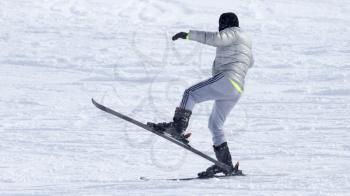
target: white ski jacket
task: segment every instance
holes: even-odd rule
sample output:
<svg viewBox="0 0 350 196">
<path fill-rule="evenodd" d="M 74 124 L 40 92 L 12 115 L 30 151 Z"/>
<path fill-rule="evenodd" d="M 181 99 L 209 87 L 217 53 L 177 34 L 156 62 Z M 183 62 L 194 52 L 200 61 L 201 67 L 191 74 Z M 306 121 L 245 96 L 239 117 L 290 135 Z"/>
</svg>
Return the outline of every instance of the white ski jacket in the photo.
<svg viewBox="0 0 350 196">
<path fill-rule="evenodd" d="M 252 51 L 252 44 L 250 39 L 248 35 L 238 27 L 230 27 L 218 32 L 210 32 L 190 30 L 188 35 L 188 39 L 216 47 L 216 57 L 213 63 L 212 74 L 216 75 L 220 73 L 224 73 L 228 78 L 235 81 L 240 87 L 243 91 L 245 77 L 249 68 L 253 66 L 254 62 Z"/>
</svg>

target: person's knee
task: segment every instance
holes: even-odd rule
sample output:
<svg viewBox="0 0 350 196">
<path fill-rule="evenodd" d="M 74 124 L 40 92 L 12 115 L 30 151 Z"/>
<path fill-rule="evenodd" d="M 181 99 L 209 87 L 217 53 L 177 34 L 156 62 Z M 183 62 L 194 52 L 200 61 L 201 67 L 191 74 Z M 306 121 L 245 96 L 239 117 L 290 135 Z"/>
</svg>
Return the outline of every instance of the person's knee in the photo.
<svg viewBox="0 0 350 196">
<path fill-rule="evenodd" d="M 193 102 L 197 103 L 197 100 L 195 99 L 194 92 L 189 88 L 185 90 L 183 96 L 183 97 L 187 97 L 185 98 L 193 100 Z"/>
<path fill-rule="evenodd" d="M 189 88 L 185 90 L 183 94 L 184 98 L 186 96 L 189 96 L 191 92 Z"/>
</svg>

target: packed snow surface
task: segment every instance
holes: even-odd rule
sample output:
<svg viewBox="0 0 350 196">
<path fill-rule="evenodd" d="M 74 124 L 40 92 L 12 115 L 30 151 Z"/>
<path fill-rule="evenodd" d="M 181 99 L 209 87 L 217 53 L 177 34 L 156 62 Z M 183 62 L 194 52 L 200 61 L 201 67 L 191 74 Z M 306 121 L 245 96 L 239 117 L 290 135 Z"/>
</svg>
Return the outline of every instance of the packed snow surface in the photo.
<svg viewBox="0 0 350 196">
<path fill-rule="evenodd" d="M 0 195 L 220 195 L 347 195 L 350 191 L 350 6 L 349 0 L 249 0 L 245 1 L 231 0 L 213 1 L 149 0 L 0 0 Z M 241 168 L 248 176 L 231 178 L 190 181 L 169 181 L 164 179 L 192 177 L 210 165 L 208 161 L 189 153 L 157 136 L 96 109 L 91 103 L 92 98 L 118 111 L 131 116 L 143 122 L 170 120 L 184 90 L 192 84 L 210 77 L 215 48 L 186 40 L 171 41 L 171 36 L 179 31 L 198 30 L 217 31 L 219 14 L 233 10 L 239 16 L 241 27 L 249 33 L 253 41 L 255 65 L 248 73 L 244 94 L 227 121 L 225 127 L 227 140 L 234 160 L 240 160 Z M 213 157 L 211 137 L 207 124 L 212 102 L 206 102 L 195 107 L 188 131 L 192 132 L 191 145 Z"/>
</svg>

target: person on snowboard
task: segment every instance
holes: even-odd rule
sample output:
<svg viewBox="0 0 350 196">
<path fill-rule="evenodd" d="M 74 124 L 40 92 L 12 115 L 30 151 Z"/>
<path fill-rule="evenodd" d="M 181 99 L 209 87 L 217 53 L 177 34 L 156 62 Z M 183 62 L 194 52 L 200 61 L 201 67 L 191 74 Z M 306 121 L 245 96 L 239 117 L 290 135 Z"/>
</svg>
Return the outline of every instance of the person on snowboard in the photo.
<svg viewBox="0 0 350 196">
<path fill-rule="evenodd" d="M 213 147 L 217 160 L 233 168 L 230 173 L 227 172 L 215 165 L 209 167 L 206 171 L 199 173 L 199 176 L 212 177 L 214 174 L 222 172 L 226 175 L 230 175 L 234 170 L 231 155 L 228 147 L 223 128 L 224 123 L 227 117 L 239 99 L 244 89 L 244 81 L 248 70 L 254 63 L 252 52 L 252 45 L 249 37 L 239 26 L 239 21 L 236 15 L 231 12 L 221 14 L 219 21 L 219 25 L 218 32 L 210 32 L 191 30 L 188 33 L 184 32 L 179 32 L 172 37 L 172 40 L 185 39 L 196 41 L 200 43 L 216 47 L 216 56 L 212 68 L 212 77 L 196 84 L 185 90 L 180 105 L 176 109 L 172 122 L 156 123 L 146 123 L 156 130 L 169 133 L 174 137 L 181 140 L 186 139 L 184 133 L 188 125 L 191 114 L 195 104 L 211 100 L 215 100 L 209 120 L 208 125 L 212 135 Z"/>
</svg>

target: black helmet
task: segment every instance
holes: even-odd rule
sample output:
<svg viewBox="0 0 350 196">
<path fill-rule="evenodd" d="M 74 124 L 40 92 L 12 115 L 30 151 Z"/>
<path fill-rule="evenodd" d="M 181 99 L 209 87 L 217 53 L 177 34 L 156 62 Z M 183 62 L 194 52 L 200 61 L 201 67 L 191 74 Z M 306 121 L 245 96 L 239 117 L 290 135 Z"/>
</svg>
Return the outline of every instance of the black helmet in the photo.
<svg viewBox="0 0 350 196">
<path fill-rule="evenodd" d="M 232 12 L 229 12 L 221 14 L 220 18 L 219 19 L 219 31 L 226 29 L 224 28 L 233 27 L 239 27 L 239 21 L 237 15 Z"/>
</svg>

